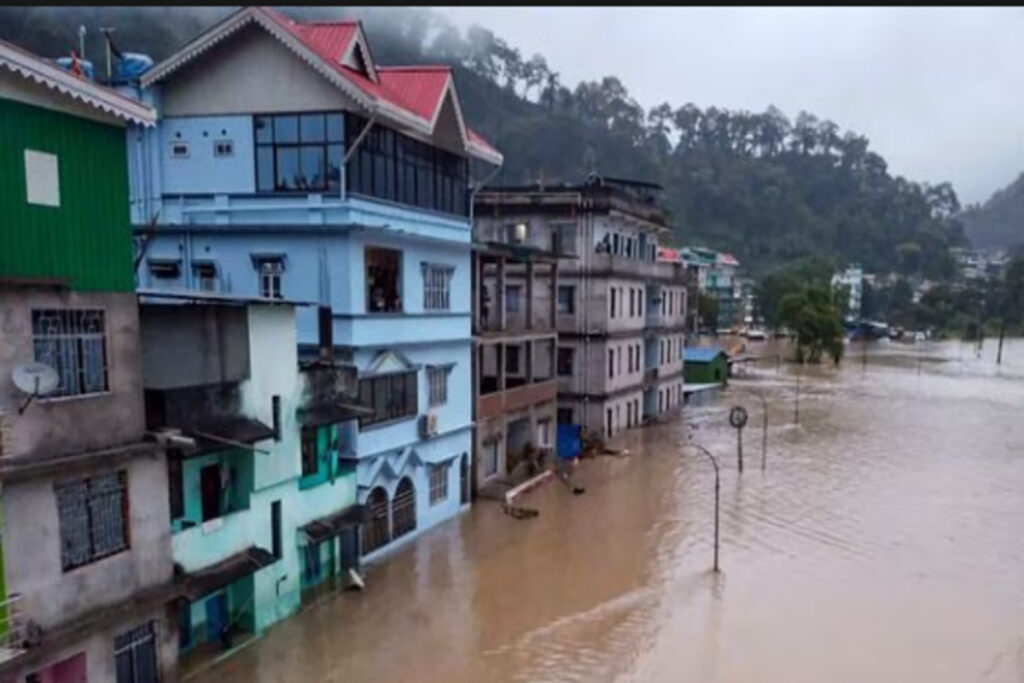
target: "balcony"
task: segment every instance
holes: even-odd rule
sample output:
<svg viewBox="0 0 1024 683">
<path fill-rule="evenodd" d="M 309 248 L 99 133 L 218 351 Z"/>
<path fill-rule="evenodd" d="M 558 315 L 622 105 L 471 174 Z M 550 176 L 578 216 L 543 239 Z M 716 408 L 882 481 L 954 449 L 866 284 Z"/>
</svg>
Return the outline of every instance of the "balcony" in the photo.
<svg viewBox="0 0 1024 683">
<path fill-rule="evenodd" d="M 460 341 L 470 337 L 471 313 L 467 311 L 463 313 L 419 314 L 394 313 L 354 314 L 334 314 L 334 341 L 336 345 L 367 346 L 413 343 L 425 341 Z"/>
<path fill-rule="evenodd" d="M 686 278 L 686 272 L 681 265 L 667 262 L 656 262 L 622 257 L 603 253 L 601 254 L 591 254 L 585 262 L 581 262 L 577 265 L 572 262 L 562 266 L 565 271 L 584 270 L 592 276 L 603 277 L 621 277 L 657 280 L 668 282 L 683 282 Z"/>
<path fill-rule="evenodd" d="M 214 564 L 246 549 L 252 545 L 252 535 L 253 531 L 248 509 L 230 513 L 204 522 L 178 532 L 172 535 L 172 550 L 175 563 L 181 565 L 186 572 L 194 572 Z"/>
<path fill-rule="evenodd" d="M 654 385 L 657 382 L 659 374 L 659 368 L 656 366 L 645 370 L 643 378 L 643 385 L 645 387 Z"/>
<path fill-rule="evenodd" d="M 558 391 L 558 382 L 554 378 L 507 389 L 503 392 L 497 392 L 481 395 L 478 402 L 478 418 L 487 418 L 528 407 L 535 404 L 556 399 Z"/>
</svg>

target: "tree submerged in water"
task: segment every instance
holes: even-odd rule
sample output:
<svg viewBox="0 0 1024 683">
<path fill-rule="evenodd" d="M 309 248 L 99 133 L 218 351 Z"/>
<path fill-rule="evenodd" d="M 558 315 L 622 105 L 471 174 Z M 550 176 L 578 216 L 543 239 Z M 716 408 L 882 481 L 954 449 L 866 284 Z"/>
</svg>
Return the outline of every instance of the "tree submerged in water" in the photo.
<svg viewBox="0 0 1024 683">
<path fill-rule="evenodd" d="M 795 333 L 797 341 L 797 362 L 819 363 L 826 352 L 837 365 L 842 358 L 844 332 L 840 318 L 840 314 L 833 302 L 831 292 L 826 288 L 818 286 L 810 286 L 799 291 L 787 293 L 782 298 L 779 304 L 779 321 Z"/>
</svg>

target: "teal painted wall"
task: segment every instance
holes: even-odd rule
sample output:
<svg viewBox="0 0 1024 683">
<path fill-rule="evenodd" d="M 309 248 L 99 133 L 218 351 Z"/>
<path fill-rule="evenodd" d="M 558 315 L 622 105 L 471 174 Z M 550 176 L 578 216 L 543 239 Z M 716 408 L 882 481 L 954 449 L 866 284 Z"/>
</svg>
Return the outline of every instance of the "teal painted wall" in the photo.
<svg viewBox="0 0 1024 683">
<path fill-rule="evenodd" d="M 172 531 L 177 532 L 186 528 L 186 521 L 197 525 L 202 524 L 201 472 L 203 468 L 212 465 L 227 465 L 233 469 L 233 475 L 230 487 L 230 492 L 226 499 L 222 514 L 226 515 L 249 508 L 250 497 L 253 489 L 254 470 L 253 453 L 237 448 L 185 460 L 182 464 L 182 481 L 184 504 L 184 515 L 180 518 L 172 520 Z"/>
<path fill-rule="evenodd" d="M 6 99 L 0 99 L 0 202 L 0 276 L 68 278 L 73 289 L 95 291 L 132 291 L 134 287 L 131 232 L 129 216 L 126 142 L 124 128 Z M 29 204 L 27 200 L 24 153 L 26 148 L 58 156 L 60 207 Z"/>
</svg>

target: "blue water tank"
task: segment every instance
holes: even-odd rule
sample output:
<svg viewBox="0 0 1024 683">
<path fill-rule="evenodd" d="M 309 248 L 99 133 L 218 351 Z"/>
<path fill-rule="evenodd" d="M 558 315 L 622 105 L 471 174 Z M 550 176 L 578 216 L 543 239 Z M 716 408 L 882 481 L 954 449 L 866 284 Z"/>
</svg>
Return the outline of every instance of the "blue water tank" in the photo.
<svg viewBox="0 0 1024 683">
<path fill-rule="evenodd" d="M 82 70 L 83 75 L 90 80 L 94 80 L 94 71 L 92 62 L 88 60 L 82 60 L 78 60 Z M 68 71 L 72 71 L 73 61 L 71 57 L 62 57 L 55 60 L 58 66 Z"/>
<path fill-rule="evenodd" d="M 125 52 L 118 63 L 117 72 L 117 81 L 122 82 L 136 82 L 143 74 L 153 66 L 154 62 L 152 58 L 145 54 Z"/>
</svg>

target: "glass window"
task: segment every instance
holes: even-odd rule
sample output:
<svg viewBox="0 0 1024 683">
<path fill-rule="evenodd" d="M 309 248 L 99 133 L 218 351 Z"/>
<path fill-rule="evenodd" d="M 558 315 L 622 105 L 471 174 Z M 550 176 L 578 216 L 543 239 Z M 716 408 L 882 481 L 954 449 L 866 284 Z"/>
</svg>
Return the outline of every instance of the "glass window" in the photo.
<svg viewBox="0 0 1024 683">
<path fill-rule="evenodd" d="M 341 137 L 341 114 L 316 113 L 299 115 L 267 115 L 254 117 L 256 145 L 256 160 L 257 188 L 258 192 L 291 191 L 319 191 L 340 189 L 341 176 L 340 167 L 342 156 Z"/>
<path fill-rule="evenodd" d="M 276 185 L 275 189 L 282 190 L 295 190 L 301 187 L 300 181 L 299 148 L 295 147 L 276 148 Z"/>
<path fill-rule="evenodd" d="M 54 488 L 58 512 L 62 567 L 65 572 L 122 551 L 128 548 L 128 519 L 127 474 L 123 470 L 107 474 L 57 483 Z"/>
<path fill-rule="evenodd" d="M 558 314 L 573 314 L 575 310 L 575 294 L 576 290 L 575 286 L 560 285 L 558 288 Z"/>
<path fill-rule="evenodd" d="M 381 248 L 367 247 L 365 251 L 366 284 L 367 296 L 367 312 L 373 313 L 392 312 L 402 312 L 401 293 L 401 252 L 396 250 Z"/>
<path fill-rule="evenodd" d="M 303 427 L 301 431 L 301 454 L 302 476 L 316 475 L 319 468 L 317 448 L 317 429 L 314 427 Z"/>
<path fill-rule="evenodd" d="M 275 188 L 274 148 L 270 146 L 258 146 L 256 153 L 257 175 L 257 192 L 272 192 Z"/>
<path fill-rule="evenodd" d="M 424 284 L 424 311 L 445 311 L 450 310 L 450 286 L 454 268 L 450 266 L 433 264 L 424 264 L 423 268 Z"/>
<path fill-rule="evenodd" d="M 427 368 L 428 392 L 428 405 L 432 407 L 438 406 L 447 402 L 448 389 L 448 378 L 449 368 L 442 366 Z"/>
<path fill-rule="evenodd" d="M 115 637 L 114 646 L 116 677 L 116 683 L 157 683 L 158 680 L 154 628 L 152 621 Z"/>
<path fill-rule="evenodd" d="M 559 347 L 557 351 L 557 371 L 559 376 L 571 376 L 573 372 L 574 349 L 570 347 Z"/>
<path fill-rule="evenodd" d="M 299 142 L 298 117 L 293 115 L 273 116 L 273 127 L 274 141 L 277 143 L 295 143 Z"/>
<path fill-rule="evenodd" d="M 272 143 L 274 139 L 273 136 L 273 118 L 269 116 L 255 116 L 254 121 L 255 135 L 257 143 Z"/>
<path fill-rule="evenodd" d="M 321 114 L 309 114 L 300 116 L 300 140 L 303 142 L 326 142 L 325 129 L 325 116 Z"/>
<path fill-rule="evenodd" d="M 283 264 L 281 260 L 263 260 L 259 265 L 260 291 L 260 296 L 267 298 L 271 298 L 278 299 L 282 298 L 281 281 L 283 270 Z"/>
<path fill-rule="evenodd" d="M 326 114 L 326 138 L 328 142 L 343 142 L 343 114 Z"/>
<path fill-rule="evenodd" d="M 466 192 L 468 165 L 463 158 L 405 136 L 379 124 L 375 124 L 360 144 L 359 151 L 350 158 L 346 171 L 347 189 L 352 192 L 431 210 L 460 215 L 468 215 Z M 352 146 L 366 125 L 366 119 L 354 114 L 347 114 L 345 125 L 347 144 Z"/>
<path fill-rule="evenodd" d="M 430 481 L 429 502 L 432 505 L 442 502 L 448 498 L 448 483 L 450 462 L 430 466 Z"/>
<path fill-rule="evenodd" d="M 59 379 L 58 388 L 48 396 L 69 396 L 104 392 L 108 390 L 107 364 L 105 337 L 105 311 L 98 309 L 44 309 L 32 311 L 34 359 L 38 362 L 45 363 L 57 371 Z"/>
<path fill-rule="evenodd" d="M 374 414 L 361 416 L 359 420 L 360 427 L 412 416 L 417 413 L 417 371 L 370 377 L 360 379 L 360 399 L 363 406 L 372 409 Z"/>
<path fill-rule="evenodd" d="M 497 441 L 491 441 L 484 444 L 484 476 L 491 476 L 497 474 L 498 470 L 499 453 L 498 452 L 499 445 Z"/>
<path fill-rule="evenodd" d="M 507 313 L 518 313 L 521 309 L 521 287 L 518 285 L 508 285 L 506 288 L 506 309 Z"/>
</svg>

